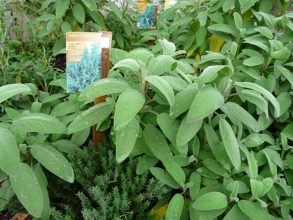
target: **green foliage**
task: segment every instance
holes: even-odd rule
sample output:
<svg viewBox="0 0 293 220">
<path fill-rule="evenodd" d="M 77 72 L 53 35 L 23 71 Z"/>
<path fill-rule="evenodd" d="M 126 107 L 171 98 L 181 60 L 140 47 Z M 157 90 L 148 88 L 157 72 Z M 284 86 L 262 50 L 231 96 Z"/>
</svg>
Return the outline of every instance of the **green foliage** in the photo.
<svg viewBox="0 0 293 220">
<path fill-rule="evenodd" d="M 118 164 L 115 159 L 111 146 L 101 146 L 97 152 L 93 147 L 85 149 L 85 154 L 83 158 L 77 157 L 71 157 L 71 162 L 74 168 L 76 176 L 76 182 L 82 186 L 78 194 L 82 207 L 81 211 L 84 219 L 119 219 L 123 218 L 132 219 L 146 219 L 149 211 L 155 204 L 163 196 L 166 191 L 163 184 L 153 178 L 149 178 L 149 174 L 136 175 L 135 171 L 137 163 L 137 159 L 129 159 L 122 164 Z"/>
<path fill-rule="evenodd" d="M 80 101 L 91 102 L 97 94 L 109 95 L 107 101 L 115 106 L 114 117 L 111 137 L 116 145 L 116 160 L 122 162 L 120 151 L 120 135 L 116 125 L 120 123 L 120 100 L 123 99 L 123 105 L 128 107 L 124 114 L 139 121 L 140 128 L 131 125 L 132 121 L 122 127 L 126 139 L 136 139 L 136 143 L 133 147 L 133 141 L 125 142 L 124 155 L 131 157 L 140 155 L 138 172 L 143 173 L 148 168 L 155 177 L 166 184 L 173 195 L 181 192 L 184 196 L 184 208 L 181 210 L 182 200 L 176 197 L 170 201 L 170 208 L 177 204 L 178 210 L 168 209 L 168 218 L 182 216 L 180 219 L 218 219 L 235 217 L 257 219 L 257 215 L 263 218 L 280 218 L 289 219 L 292 203 L 291 168 L 286 165 L 285 161 L 292 157 L 291 147 L 292 143 L 292 108 L 288 103 L 292 102 L 291 72 L 292 54 L 284 51 L 293 51 L 289 39 L 293 32 L 287 25 L 293 21 L 290 13 L 281 14 L 277 18 L 270 14 L 261 11 L 257 12 L 249 8 L 245 10 L 237 5 L 228 9 L 229 13 L 234 13 L 233 21 L 228 17 L 223 17 L 216 11 L 225 6 L 223 1 L 206 3 L 201 6 L 207 6 L 209 19 L 201 24 L 211 35 L 207 35 L 204 50 L 211 39 L 222 39 L 223 45 L 219 45 L 219 51 L 204 53 L 198 62 L 185 58 L 190 54 L 176 50 L 175 44 L 161 39 L 156 45 L 148 49 L 137 49 L 129 52 L 116 50 L 112 52 L 113 68 L 109 76 L 114 82 L 107 92 L 105 86 L 108 80 L 102 80 L 94 86 L 90 86 L 80 93 Z M 133 105 L 133 93 L 125 93 L 134 89 L 145 97 L 144 106 L 138 102 Z M 193 6 L 186 1 L 182 1 L 169 10 Z M 248 7 L 263 7 L 261 1 L 257 1 Z M 275 52 L 283 50 L 285 56 L 274 56 Z M 244 14 L 250 10 L 250 19 L 246 20 Z M 129 84 L 121 89 L 120 84 Z M 142 170 L 142 164 L 148 167 Z M 123 54 L 124 59 L 117 58 Z M 215 19 L 218 15 L 223 19 Z M 211 15 L 212 11 L 217 14 Z"/>
<path fill-rule="evenodd" d="M 79 0 L 81 1 L 64 0 L 29 3 L 32 8 L 42 9 L 28 12 L 40 17 L 30 26 L 38 28 L 38 38 L 33 34 L 33 41 L 24 46 L 19 35 L 15 42 L 6 36 L 7 27 L 1 22 L 1 54 L 3 58 L 1 62 L 1 90 L 0 135 L 0 169 L 1 193 L 0 209 L 4 209 L 9 199 L 15 194 L 26 209 L 36 217 L 48 219 L 49 199 L 47 188 L 49 183 L 41 167 L 70 182 L 74 181 L 72 169 L 61 152 L 79 157 L 71 160 L 77 172 L 76 179 L 83 188 L 79 195 L 82 205 L 84 219 L 144 218 L 162 193 L 168 192 L 170 196 L 166 215 L 166 219 L 291 219 L 293 207 L 292 192 L 292 143 L 293 139 L 292 102 L 292 59 L 293 15 L 288 10 L 291 1 L 281 0 L 272 1 L 262 0 L 245 1 L 241 0 L 201 1 L 194 2 L 182 0 L 160 15 L 157 30 L 137 32 L 133 13 L 125 13 L 131 5 L 127 2 L 120 7 L 107 1 Z M 127 51 L 112 49 L 111 60 L 114 66 L 108 78 L 92 83 L 79 94 L 65 95 L 65 78 L 55 78 L 57 73 L 51 65 L 50 55 L 64 52 L 64 34 L 68 31 L 98 31 L 107 29 L 114 32 L 115 46 L 129 50 L 157 37 L 158 41 L 154 46 Z M 106 158 L 80 149 L 88 140 L 90 128 L 95 123 L 100 130 L 109 130 L 109 136 L 115 144 L 116 159 L 111 152 Z M 39 89 L 30 84 L 5 85 L 14 79 L 15 74 L 25 69 L 24 74 L 28 76 L 25 82 L 32 82 L 31 78 L 36 78 Z M 105 103 L 92 107 L 88 106 L 96 97 L 108 95 Z M 65 218 L 58 210 L 53 214 L 56 218 L 71 219 L 74 211 L 67 209 Z M 34 51 L 45 36 L 48 41 L 44 49 L 29 53 L 24 51 Z M 23 68 L 27 60 L 33 60 L 33 68 Z M 148 180 L 148 170 L 157 180 Z M 55 43 L 52 53 L 45 48 Z M 12 57 L 20 51 L 21 56 Z M 5 3 L 4 8 L 12 6 Z M 165 184 L 164 191 L 160 183 Z"/>
<path fill-rule="evenodd" d="M 2 97 L 0 101 L 3 109 L 0 114 L 0 133 L 1 137 L 0 146 L 0 164 L 1 184 L 5 185 L 5 190 L 0 194 L 4 198 L 1 202 L 1 212 L 15 194 L 18 199 L 26 210 L 36 218 L 49 219 L 49 215 L 50 203 L 47 189 L 48 183 L 46 176 L 43 170 L 45 168 L 57 176 L 71 183 L 75 180 L 73 170 L 70 164 L 60 151 L 55 148 L 56 139 L 66 138 L 67 129 L 64 123 L 54 116 L 49 115 L 48 110 L 52 108 L 49 103 L 63 96 L 59 94 L 49 98 L 47 93 L 39 91 L 33 84 L 11 84 L 0 87 Z M 71 150 L 77 148 L 73 143 Z M 62 151 L 67 151 L 63 148 Z"/>
</svg>

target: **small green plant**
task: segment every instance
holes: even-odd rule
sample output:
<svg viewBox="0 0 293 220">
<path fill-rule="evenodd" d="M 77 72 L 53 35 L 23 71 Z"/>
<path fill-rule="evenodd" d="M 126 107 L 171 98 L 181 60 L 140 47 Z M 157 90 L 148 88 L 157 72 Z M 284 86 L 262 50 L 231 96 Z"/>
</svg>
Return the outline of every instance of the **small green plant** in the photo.
<svg viewBox="0 0 293 220">
<path fill-rule="evenodd" d="M 84 219 L 90 220 L 99 219 L 146 219 L 148 216 L 151 209 L 162 197 L 166 191 L 163 183 L 150 177 L 148 172 L 142 175 L 136 175 L 137 159 L 131 159 L 122 164 L 117 163 L 111 146 L 105 145 L 101 145 L 97 151 L 93 147 L 85 148 L 83 157 L 71 157 L 71 162 L 75 171 L 76 177 L 76 182 L 82 186 L 78 195 L 82 208 L 81 212 Z"/>
</svg>

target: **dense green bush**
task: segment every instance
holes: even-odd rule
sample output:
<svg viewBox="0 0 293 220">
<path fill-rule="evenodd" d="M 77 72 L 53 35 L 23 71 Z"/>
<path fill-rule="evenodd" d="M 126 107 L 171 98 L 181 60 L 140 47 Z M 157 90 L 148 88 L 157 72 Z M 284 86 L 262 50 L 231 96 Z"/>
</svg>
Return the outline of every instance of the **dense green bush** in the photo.
<svg viewBox="0 0 293 220">
<path fill-rule="evenodd" d="M 289 1 L 279 0 L 275 1 L 257 0 L 250 1 L 236 0 L 180 2 L 160 15 L 158 22 L 158 31 L 142 31 L 142 39 L 133 25 L 133 17 L 125 11 L 103 1 L 96 11 L 106 7 L 108 14 L 102 18 L 115 27 L 123 27 L 126 34 L 113 30 L 119 47 L 128 49 L 141 45 L 155 36 L 159 39 L 155 45 L 128 51 L 112 48 L 111 61 L 114 65 L 108 79 L 102 79 L 90 85 L 79 94 L 65 94 L 66 79 L 51 77 L 56 73 L 49 62 L 45 62 L 50 72 L 49 77 L 41 77 L 43 83 L 36 82 L 37 86 L 17 84 L 0 87 L 0 168 L 1 194 L 0 207 L 2 211 L 14 192 L 26 210 L 36 217 L 48 218 L 49 197 L 47 191 L 47 183 L 42 166 L 68 182 L 73 182 L 73 170 L 61 152 L 72 155 L 86 156 L 80 146 L 88 142 L 90 127 L 97 124 L 97 129 L 106 132 L 115 144 L 116 152 L 117 168 L 127 166 L 128 157 L 135 157 L 132 161 L 138 161 L 136 169 L 137 178 L 141 181 L 137 186 L 140 191 L 149 172 L 163 184 L 171 198 L 167 203 L 166 219 L 291 219 L 293 206 L 292 193 L 292 152 L 293 130 L 292 111 L 293 65 L 292 55 L 293 19 L 292 12 L 288 12 Z M 55 43 L 53 54 L 58 54 L 64 45 L 62 39 L 66 30 L 101 30 L 93 25 L 89 5 L 78 1 L 79 6 L 72 1 L 62 0 L 56 4 L 51 1 L 42 2 L 46 15 L 37 19 L 47 25 L 49 44 Z M 83 187 L 83 193 L 79 194 L 83 204 L 83 216 L 90 219 L 111 207 L 111 203 L 107 203 L 108 208 L 102 209 L 100 205 L 103 196 L 112 198 L 113 194 L 102 194 L 109 188 L 97 181 L 114 174 L 112 169 L 99 176 L 89 185 L 88 177 L 80 175 L 88 167 L 107 170 L 93 159 L 93 164 L 84 162 L 79 164 L 77 179 Z M 79 14 L 70 22 L 74 9 L 86 11 L 85 22 L 78 22 Z M 90 103 L 97 97 L 108 95 L 106 102 L 92 107 Z M 11 67 L 13 60 L 5 63 L 9 77 L 19 66 Z M 145 205 L 133 205 L 130 211 L 142 214 Z M 4 48 L 14 49 L 20 42 L 6 42 Z M 122 189 L 133 184 L 128 180 L 117 188 Z M 95 196 L 92 192 L 99 186 L 106 187 Z M 131 17 L 127 24 L 121 21 L 121 14 L 126 17 Z M 144 197 L 152 201 L 153 195 L 150 190 Z M 56 209 L 54 216 L 65 216 Z M 70 217 L 72 209 L 68 207 L 66 216 Z M 60 28 L 65 32 L 60 37 Z M 11 81 L 4 78 L 3 84 Z M 34 6 L 42 7 L 38 1 Z M 117 209 L 119 214 L 126 210 Z M 132 170 L 135 163 L 131 162 Z M 87 200 L 93 200 L 89 205 Z M 116 166 L 111 160 L 112 167 Z"/>
</svg>

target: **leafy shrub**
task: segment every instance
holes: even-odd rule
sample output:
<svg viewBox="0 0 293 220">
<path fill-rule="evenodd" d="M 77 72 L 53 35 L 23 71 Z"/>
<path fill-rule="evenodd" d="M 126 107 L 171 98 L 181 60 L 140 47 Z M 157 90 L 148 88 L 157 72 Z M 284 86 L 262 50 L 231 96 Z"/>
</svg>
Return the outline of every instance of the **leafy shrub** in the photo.
<svg viewBox="0 0 293 220">
<path fill-rule="evenodd" d="M 164 182 L 173 193 L 166 215 L 168 219 L 186 219 L 188 215 L 193 219 L 213 219 L 218 217 L 228 219 L 242 218 L 261 219 L 280 217 L 289 220 L 292 207 L 291 167 L 290 163 L 292 156 L 290 144 L 292 140 L 292 81 L 292 46 L 288 37 L 292 35 L 292 31 L 288 25 L 292 23 L 290 13 L 277 18 L 263 12 L 253 12 L 252 16 L 256 17 L 252 21 L 256 27 L 244 22 L 240 14 L 245 12 L 236 10 L 228 24 L 209 24 L 207 30 L 226 42 L 219 53 L 209 52 L 202 56 L 198 64 L 185 58 L 178 61 L 176 57 L 184 55 L 184 51 L 177 51 L 174 44 L 162 39 L 152 50 L 163 52 L 158 55 L 146 49 L 138 49 L 128 52 L 115 50 L 112 56 L 114 64 L 111 74 L 112 78 L 103 79 L 94 83 L 81 92 L 79 102 L 90 102 L 97 96 L 109 95 L 107 102 L 87 110 L 78 116 L 69 127 L 69 133 L 84 129 L 80 122 L 85 122 L 95 107 L 97 114 L 104 117 L 99 124 L 104 120 L 105 105 L 109 105 L 107 115 L 111 115 L 110 105 L 114 110 L 112 136 L 116 146 L 116 158 L 118 162 L 124 161 L 127 157 L 140 155 L 137 173 L 143 173 L 149 169 L 155 177 Z M 122 54 L 126 59 L 120 60 Z M 199 74 L 194 74 L 196 68 Z"/>
<path fill-rule="evenodd" d="M 43 170 L 44 167 L 51 172 L 60 178 L 70 183 L 74 182 L 74 175 L 72 167 L 65 157 L 52 145 L 56 145 L 56 138 L 60 140 L 62 136 L 66 137 L 67 128 L 59 119 L 47 113 L 48 108 L 50 111 L 50 106 L 46 105 L 45 99 L 42 103 L 38 101 L 38 92 L 35 86 L 31 84 L 11 84 L 0 87 L 1 98 L 0 99 L 1 106 L 0 121 L 0 151 L 1 197 L 4 197 L 1 201 L 1 212 L 15 193 L 21 203 L 28 212 L 37 218 L 41 217 L 44 219 L 49 219 L 49 197 L 47 189 L 48 182 Z M 47 98 L 47 103 L 51 100 Z M 44 91 L 42 95 L 46 96 Z M 35 98 L 34 102 L 31 101 Z"/>
</svg>

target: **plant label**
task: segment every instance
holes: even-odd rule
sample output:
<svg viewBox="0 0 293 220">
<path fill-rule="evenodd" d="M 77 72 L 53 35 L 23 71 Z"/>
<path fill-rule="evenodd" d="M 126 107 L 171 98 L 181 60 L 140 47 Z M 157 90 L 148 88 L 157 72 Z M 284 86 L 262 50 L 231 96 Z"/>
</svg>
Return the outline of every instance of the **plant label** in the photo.
<svg viewBox="0 0 293 220">
<path fill-rule="evenodd" d="M 157 18 L 158 14 L 158 0 L 137 0 L 138 21 L 137 24 L 139 29 L 155 29 L 156 27 Z"/>
<path fill-rule="evenodd" d="M 103 59 L 102 52 L 103 49 L 106 48 L 110 49 L 112 40 L 112 32 L 68 32 L 66 35 L 66 61 L 67 83 L 67 93 L 80 91 L 93 82 L 102 78 L 101 72 L 102 60 Z"/>
</svg>

